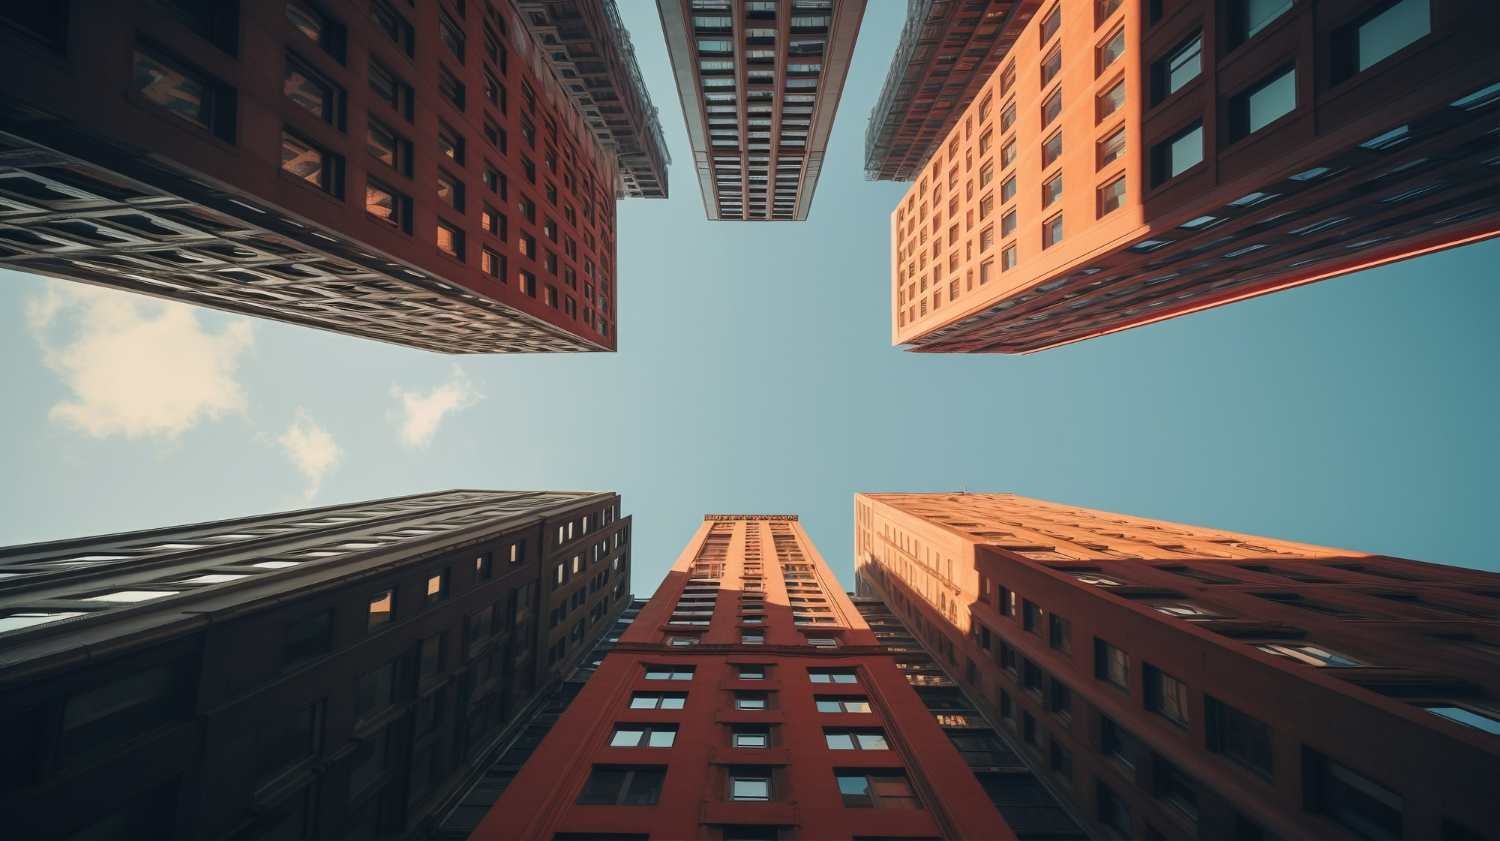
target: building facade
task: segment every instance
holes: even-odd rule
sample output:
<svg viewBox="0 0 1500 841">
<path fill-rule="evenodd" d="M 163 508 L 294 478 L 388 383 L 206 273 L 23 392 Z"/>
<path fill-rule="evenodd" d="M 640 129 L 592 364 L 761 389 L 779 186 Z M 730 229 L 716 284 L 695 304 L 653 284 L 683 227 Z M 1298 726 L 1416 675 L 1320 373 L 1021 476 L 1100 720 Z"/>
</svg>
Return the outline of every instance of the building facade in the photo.
<svg viewBox="0 0 1500 841">
<path fill-rule="evenodd" d="M 367 838 L 407 836 L 433 821 L 435 812 L 487 768 L 495 754 L 576 666 L 629 603 L 629 527 L 612 493 L 449 491 L 263 516 L 6 548 L 0 554 L 0 716 L 6 725 L 6 763 L 0 775 L 0 814 L 9 836 L 20 838 Z"/>
<path fill-rule="evenodd" d="M 908 0 L 907 18 L 881 94 L 871 112 L 866 134 L 866 178 L 873 180 L 911 181 L 915 178 L 999 64 L 1039 4 L 1037 0 L 982 0 L 978 3 L 955 0 Z"/>
<path fill-rule="evenodd" d="M 903 348 L 928 352 L 1031 352 L 1493 236 L 1500 227 L 1500 162 L 1493 136 L 1500 123 L 1500 54 L 1493 47 L 1500 6 L 1463 0 L 1296 2 L 1287 0 L 1106 0 L 1073 4 L 1043 2 L 892 213 L 892 341 Z"/>
<path fill-rule="evenodd" d="M 396 2 L 392 0 L 183 3 L 125 0 L 100 15 L 95 3 L 6 4 L 0 15 L 0 47 L 28 69 L 0 81 L 0 266 L 447 353 L 612 351 L 617 342 L 615 204 L 618 167 L 510 0 Z"/>
<path fill-rule="evenodd" d="M 1500 761 L 1500 575 L 1133 517 L 1000 494 L 857 494 L 855 531 L 858 593 L 889 605 L 1000 730 L 1001 735 L 1096 838 L 1493 838 L 1500 822 L 1491 784 Z"/>
<path fill-rule="evenodd" d="M 711 220 L 762 221 L 804 221 L 809 213 L 865 5 L 865 0 L 657 0 L 707 217 Z"/>
<path fill-rule="evenodd" d="M 899 665 L 840 587 L 794 515 L 710 515 L 703 521 L 659 588 L 471 837 L 478 839 L 742 839 L 1009 838 L 1016 837 Z"/>
<path fill-rule="evenodd" d="M 542 46 L 569 93 L 578 104 L 600 144 L 613 153 L 618 168 L 617 197 L 667 198 L 669 157 L 656 110 L 637 65 L 630 37 L 620 18 L 615 0 L 518 0 L 522 19 Z"/>
</svg>

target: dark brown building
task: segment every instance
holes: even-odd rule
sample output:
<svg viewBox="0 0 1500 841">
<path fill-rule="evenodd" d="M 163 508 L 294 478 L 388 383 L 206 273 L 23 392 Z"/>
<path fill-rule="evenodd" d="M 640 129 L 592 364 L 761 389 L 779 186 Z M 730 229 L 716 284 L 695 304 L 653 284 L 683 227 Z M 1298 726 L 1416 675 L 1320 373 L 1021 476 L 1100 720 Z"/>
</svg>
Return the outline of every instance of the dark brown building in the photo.
<svg viewBox="0 0 1500 841">
<path fill-rule="evenodd" d="M 1492 839 L 1500 828 L 1494 781 L 1500 758 L 1500 575 L 1147 519 L 1000 494 L 859 494 L 855 504 L 858 593 L 888 605 L 1044 784 L 1093 837 L 1239 839 L 1289 838 Z"/>
<path fill-rule="evenodd" d="M 801 221 L 807 219 L 865 5 L 865 0 L 657 0 L 707 216 L 711 220 L 766 221 Z"/>
<path fill-rule="evenodd" d="M 0 767 L 0 825 L 14 838 L 373 838 L 418 833 L 495 759 L 629 604 L 629 523 L 613 493 L 464 491 L 433 493 L 280 514 L 0 549 L 0 720 L 5 726 L 6 761 Z"/>
<path fill-rule="evenodd" d="M 610 351 L 616 347 L 616 151 L 601 147 L 595 127 L 508 0 L 277 0 L 265 2 L 124 0 L 108 4 L 74 0 L 0 7 L 0 48 L 24 71 L 0 79 L 0 267 L 131 290 L 211 307 L 448 353 Z"/>
<path fill-rule="evenodd" d="M 1040 0 L 909 0 L 906 22 L 878 101 L 872 110 L 866 133 L 866 175 L 870 180 L 913 180 L 987 81 L 1037 7 Z"/>
</svg>

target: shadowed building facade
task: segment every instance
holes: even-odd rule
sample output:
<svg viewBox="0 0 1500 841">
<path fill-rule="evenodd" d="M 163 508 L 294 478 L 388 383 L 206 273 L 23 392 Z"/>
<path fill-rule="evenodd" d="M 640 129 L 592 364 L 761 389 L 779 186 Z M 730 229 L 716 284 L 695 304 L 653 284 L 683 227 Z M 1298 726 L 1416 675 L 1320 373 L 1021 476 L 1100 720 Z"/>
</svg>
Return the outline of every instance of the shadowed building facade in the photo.
<svg viewBox="0 0 1500 841">
<path fill-rule="evenodd" d="M 1500 52 L 1494 49 L 1500 6 L 1459 0 L 1295 2 L 1288 0 L 1105 0 L 1068 4 L 1041 2 L 997 67 L 938 146 L 892 215 L 891 331 L 893 344 L 913 351 L 1018 353 L 1040 350 L 1493 236 L 1500 227 L 1500 149 Z"/>
<path fill-rule="evenodd" d="M 1001 494 L 876 494 L 855 496 L 858 593 L 891 606 L 985 715 L 1001 723 L 1001 736 L 1099 838 L 1492 838 L 1500 822 L 1491 784 L 1500 761 L 1500 575 L 1127 516 Z"/>
<path fill-rule="evenodd" d="M 865 6 L 865 0 L 657 0 L 707 218 L 711 220 L 764 221 L 804 221 L 808 216 Z"/>
<path fill-rule="evenodd" d="M 0 12 L 0 47 L 28 70 L 0 80 L 0 265 L 445 353 L 613 351 L 617 341 L 615 195 L 621 187 L 616 145 L 603 147 L 599 101 L 565 84 L 510 0 L 403 2 L 396 0 L 280 0 L 269 2 L 170 3 L 122 0 L 101 14 L 97 3 L 7 4 Z M 594 45 L 612 58 L 610 78 L 623 85 L 634 67 L 627 45 Z M 649 102 L 638 103 L 625 122 L 650 115 Z M 623 38 L 623 30 L 594 28 L 595 37 Z M 621 135 L 651 132 L 633 122 Z"/>
<path fill-rule="evenodd" d="M 913 652 L 910 674 L 898 663 L 900 639 L 880 639 L 835 579 L 794 515 L 710 515 L 702 523 L 658 589 L 472 837 L 476 839 L 683 839 L 855 839 L 1016 838 L 911 678 L 920 667 Z M 938 705 L 935 710 L 958 716 L 962 707 Z"/>
<path fill-rule="evenodd" d="M 629 605 L 629 523 L 613 493 L 472 491 L 457 490 L 238 519 L 0 549 L 0 719 L 5 725 L 6 758 L 0 773 L 0 814 L 9 838 L 375 838 L 413 835 L 486 767 Z"/>
</svg>

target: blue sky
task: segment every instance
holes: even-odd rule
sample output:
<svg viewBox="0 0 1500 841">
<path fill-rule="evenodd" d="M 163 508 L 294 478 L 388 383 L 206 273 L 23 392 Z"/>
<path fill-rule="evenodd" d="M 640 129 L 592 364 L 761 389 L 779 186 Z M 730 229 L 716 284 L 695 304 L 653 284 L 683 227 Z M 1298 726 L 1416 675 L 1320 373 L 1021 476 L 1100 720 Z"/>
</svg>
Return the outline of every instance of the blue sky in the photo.
<svg viewBox="0 0 1500 841">
<path fill-rule="evenodd" d="M 1500 571 L 1491 536 L 1500 451 L 1496 437 L 1500 241 L 1479 244 L 1027 357 L 901 354 L 888 345 L 888 215 L 905 185 L 862 180 L 863 131 L 900 30 L 905 3 L 872 2 L 866 16 L 809 222 L 748 224 L 706 222 L 653 3 L 620 3 L 674 154 L 671 200 L 621 203 L 618 354 L 450 357 L 0 271 L 0 464 L 0 544 L 181 523 L 452 487 L 618 489 L 634 519 L 635 592 L 649 594 L 706 512 L 799 512 L 823 554 L 851 586 L 852 494 L 860 490 L 1003 490 L 1110 510 Z"/>
</svg>

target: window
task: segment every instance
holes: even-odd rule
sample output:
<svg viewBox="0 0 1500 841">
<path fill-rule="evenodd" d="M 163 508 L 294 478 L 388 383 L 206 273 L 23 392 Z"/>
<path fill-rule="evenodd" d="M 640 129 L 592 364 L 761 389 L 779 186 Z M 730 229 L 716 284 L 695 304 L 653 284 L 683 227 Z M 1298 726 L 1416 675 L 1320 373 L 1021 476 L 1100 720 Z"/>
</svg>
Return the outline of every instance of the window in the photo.
<svg viewBox="0 0 1500 841">
<path fill-rule="evenodd" d="M 678 728 L 676 724 L 620 724 L 615 727 L 609 743 L 610 747 L 623 748 L 669 748 L 673 746 Z"/>
<path fill-rule="evenodd" d="M 464 188 L 462 182 L 456 177 L 440 169 L 437 174 L 436 187 L 439 200 L 451 208 L 460 212 L 464 211 Z"/>
<path fill-rule="evenodd" d="M 645 670 L 645 679 L 650 680 L 670 680 L 689 681 L 693 679 L 695 670 L 690 666 L 685 667 L 681 666 L 674 667 L 668 666 L 647 666 Z"/>
<path fill-rule="evenodd" d="M 1015 232 L 1017 225 L 1017 214 L 1015 208 L 1007 211 L 1002 215 L 1000 233 L 1002 237 L 1011 235 Z"/>
<path fill-rule="evenodd" d="M 1205 712 L 1208 748 L 1267 778 L 1272 776 L 1272 747 L 1270 729 L 1266 724 L 1210 696 L 1205 696 Z"/>
<path fill-rule="evenodd" d="M 769 801 L 773 798 L 772 772 L 770 768 L 754 766 L 736 766 L 729 769 L 727 793 L 729 800 L 759 802 Z"/>
<path fill-rule="evenodd" d="M 425 596 L 426 602 L 430 604 L 445 599 L 447 595 L 447 572 L 443 571 L 429 576 L 426 581 Z"/>
<path fill-rule="evenodd" d="M 1106 716 L 1100 716 L 1100 750 L 1126 766 L 1133 768 L 1137 757 L 1141 751 L 1141 745 L 1134 735 Z"/>
<path fill-rule="evenodd" d="M 1179 90 L 1201 73 L 1201 55 L 1202 37 L 1200 32 L 1175 48 L 1166 55 L 1153 63 L 1151 71 L 1152 97 L 1154 102 L 1159 102 Z"/>
<path fill-rule="evenodd" d="M 1400 795 L 1333 760 L 1308 748 L 1303 748 L 1305 807 L 1324 816 L 1348 829 L 1358 836 L 1369 839 L 1395 839 L 1404 837 L 1404 802 Z"/>
<path fill-rule="evenodd" d="M 333 617 L 332 609 L 319 612 L 291 622 L 287 626 L 281 649 L 283 667 L 290 667 L 327 653 L 331 650 Z"/>
<path fill-rule="evenodd" d="M 1042 145 L 1042 165 L 1044 168 L 1049 166 L 1059 159 L 1063 151 L 1062 140 L 1062 132 L 1058 131 L 1049 137 Z"/>
<path fill-rule="evenodd" d="M 379 121 L 372 119 L 367 119 L 367 148 L 372 156 L 403 175 L 411 177 L 413 152 L 411 142 L 397 134 Z"/>
<path fill-rule="evenodd" d="M 1040 44 L 1044 46 L 1060 29 L 1060 4 L 1050 11 L 1043 20 L 1039 30 Z"/>
<path fill-rule="evenodd" d="M 367 179 L 365 203 L 367 214 L 376 219 L 398 228 L 407 233 L 411 232 L 412 211 L 410 198 L 372 178 Z"/>
<path fill-rule="evenodd" d="M 1292 7 L 1292 0 L 1231 0 L 1230 7 L 1231 46 L 1237 46 L 1255 35 L 1264 29 Z"/>
<path fill-rule="evenodd" d="M 1006 271 L 1015 267 L 1017 263 L 1017 254 L 1016 245 L 1013 243 L 1003 248 L 1001 254 L 1001 272 Z"/>
<path fill-rule="evenodd" d="M 442 253 L 459 260 L 464 259 L 465 249 L 464 232 L 455 225 L 440 220 L 436 224 L 436 243 L 438 248 Z"/>
<path fill-rule="evenodd" d="M 868 730 L 824 729 L 826 746 L 831 750 L 889 750 L 890 748 L 882 731 L 873 729 Z"/>
<path fill-rule="evenodd" d="M 1096 74 L 1101 74 L 1123 55 L 1125 47 L 1125 38 L 1123 26 L 1114 32 L 1097 50 L 1096 67 Z"/>
<path fill-rule="evenodd" d="M 628 766 L 594 766 L 577 800 L 578 805 L 655 805 L 659 797 L 665 774 L 665 766 L 632 767 Z"/>
<path fill-rule="evenodd" d="M 383 0 L 374 0 L 371 5 L 371 18 L 376 27 L 409 56 L 414 54 L 414 30 L 410 23 Z"/>
<path fill-rule="evenodd" d="M 860 697 L 846 697 L 820 696 L 815 698 L 816 707 L 819 712 L 826 713 L 870 713 L 872 709 L 867 699 Z"/>
<path fill-rule="evenodd" d="M 389 624 L 393 617 L 394 591 L 388 589 L 375 594 L 371 599 L 369 603 L 367 629 L 373 629 Z"/>
<path fill-rule="evenodd" d="M 1096 800 L 1099 820 L 1121 836 L 1126 838 L 1135 837 L 1132 831 L 1130 814 L 1124 801 L 1107 786 L 1100 781 L 1097 785 Z"/>
<path fill-rule="evenodd" d="M 322 121 L 342 130 L 344 119 L 344 95 L 342 89 L 294 57 L 288 55 L 283 88 L 284 96 Z"/>
<path fill-rule="evenodd" d="M 835 769 L 835 776 L 844 806 L 856 808 L 912 809 L 920 808 L 920 804 L 904 773 L 898 770 Z"/>
<path fill-rule="evenodd" d="M 1126 190 L 1126 175 L 1121 175 L 1098 188 L 1098 205 L 1097 214 L 1101 217 L 1121 207 L 1124 201 Z"/>
<path fill-rule="evenodd" d="M 426 679 L 436 676 L 442 670 L 445 651 L 445 634 L 440 633 L 422 639 L 419 643 L 418 670 L 419 679 Z"/>
<path fill-rule="evenodd" d="M 1454 722 L 1494 735 L 1500 735 L 1500 719 L 1493 714 L 1444 702 L 1422 703 L 1418 705 L 1429 712 Z"/>
<path fill-rule="evenodd" d="M 136 736 L 178 715 L 184 699 L 181 670 L 173 665 L 157 665 L 133 670 L 127 674 L 71 695 L 65 703 L 62 715 L 64 753 L 69 757 L 81 755 L 119 739 Z"/>
<path fill-rule="evenodd" d="M 1043 223 L 1042 238 L 1042 246 L 1044 249 L 1052 246 L 1060 242 L 1063 237 L 1063 221 L 1062 214 L 1058 214 Z"/>
<path fill-rule="evenodd" d="M 766 679 L 767 675 L 766 667 L 763 665 L 736 665 L 738 679 L 745 680 L 761 680 Z"/>
<path fill-rule="evenodd" d="M 355 703 L 355 716 L 357 721 L 365 720 L 393 705 L 395 685 L 395 660 L 391 660 L 379 667 L 359 677 L 356 684 Z"/>
<path fill-rule="evenodd" d="M 1203 160 L 1203 134 L 1201 122 L 1195 122 L 1177 134 L 1157 144 L 1152 150 L 1152 167 L 1154 183 L 1160 184 L 1183 173 Z"/>
<path fill-rule="evenodd" d="M 1041 108 L 1041 124 L 1042 128 L 1047 127 L 1055 119 L 1059 116 L 1062 107 L 1061 90 L 1059 87 L 1043 101 Z"/>
<path fill-rule="evenodd" d="M 281 167 L 283 171 L 335 197 L 343 196 L 343 159 L 290 132 L 283 130 L 281 142 L 282 163 Z"/>
<path fill-rule="evenodd" d="M 858 682 L 856 672 L 852 669 L 809 669 L 809 678 L 811 683 L 818 684 L 854 684 Z"/>
<path fill-rule="evenodd" d="M 840 645 L 838 639 L 830 637 L 807 637 L 806 642 L 808 646 L 823 648 L 836 648 Z"/>
<path fill-rule="evenodd" d="M 755 711 L 769 709 L 769 694 L 760 692 L 735 692 L 734 697 L 735 710 L 750 710 Z"/>
<path fill-rule="evenodd" d="M 464 84 L 444 68 L 439 67 L 438 71 L 437 86 L 439 94 L 457 109 L 462 112 L 465 108 L 466 96 L 466 89 Z"/>
<path fill-rule="evenodd" d="M 1391 0 L 1336 31 L 1333 37 L 1333 63 L 1336 80 L 1341 80 L 1368 69 L 1431 33 L 1430 0 Z"/>
<path fill-rule="evenodd" d="M 1123 78 L 1098 95 L 1096 102 L 1096 121 L 1102 121 L 1117 111 L 1124 105 L 1126 94 Z"/>
<path fill-rule="evenodd" d="M 1006 168 L 1010 166 L 1016 161 L 1016 140 L 1010 140 L 1004 144 L 1001 150 L 1001 164 L 1002 168 Z"/>
<path fill-rule="evenodd" d="M 455 130 L 439 121 L 437 133 L 437 147 L 439 152 L 460 165 L 464 165 L 465 151 L 465 145 L 463 137 Z"/>
<path fill-rule="evenodd" d="M 731 732 L 731 745 L 736 748 L 760 749 L 769 747 L 771 739 L 769 727 L 761 726 L 734 725 Z"/>
<path fill-rule="evenodd" d="M 315 753 L 319 718 L 320 704 L 313 703 L 289 715 L 281 715 L 259 728 L 255 734 L 255 779 L 259 785 L 270 781 L 293 765 Z"/>
<path fill-rule="evenodd" d="M 1365 666 L 1363 662 L 1319 645 L 1300 643 L 1263 643 L 1255 645 L 1260 651 L 1294 660 L 1298 662 L 1317 667 L 1356 667 Z"/>
<path fill-rule="evenodd" d="M 1060 45 L 1053 48 L 1043 59 L 1041 65 L 1041 85 L 1044 89 L 1060 71 L 1062 62 Z"/>
<path fill-rule="evenodd" d="M 465 55 L 465 39 L 462 28 L 444 12 L 439 11 L 438 18 L 438 29 L 439 39 L 454 57 L 463 62 Z"/>
<path fill-rule="evenodd" d="M 1197 783 L 1176 765 L 1160 756 L 1153 756 L 1152 780 L 1154 795 L 1175 807 L 1190 819 L 1196 821 L 1198 816 Z"/>
<path fill-rule="evenodd" d="M 1095 642 L 1095 678 L 1107 681 L 1122 689 L 1129 689 L 1129 659 L 1127 653 L 1096 637 Z"/>
<path fill-rule="evenodd" d="M 369 80 L 371 89 L 379 99 L 385 102 L 408 121 L 413 119 L 414 92 L 410 85 L 405 82 L 378 62 L 372 59 L 369 64 Z"/>
<path fill-rule="evenodd" d="M 1000 191 L 1000 200 L 1003 204 L 1013 199 L 1016 193 L 1016 176 L 1013 175 L 1003 180 Z M 981 213 L 982 216 L 987 214 Z"/>
<path fill-rule="evenodd" d="M 740 643 L 744 645 L 760 645 L 764 644 L 764 634 L 758 633 L 742 633 Z"/>
<path fill-rule="evenodd" d="M 1053 649 L 1065 652 L 1070 651 L 1070 622 L 1065 618 L 1054 613 L 1049 616 L 1049 644 Z"/>
<path fill-rule="evenodd" d="M 1181 681 L 1146 663 L 1143 670 L 1147 708 L 1157 713 L 1175 724 L 1185 727 L 1189 720 L 1189 700 L 1187 687 Z"/>
<path fill-rule="evenodd" d="M 170 58 L 143 45 L 137 45 L 132 58 L 132 86 L 134 93 L 146 101 L 177 117 L 206 129 L 222 139 L 233 142 L 235 132 L 235 97 L 233 91 L 195 68 Z"/>
<path fill-rule="evenodd" d="M 685 705 L 686 693 L 636 692 L 632 697 L 630 704 L 630 709 L 644 709 L 677 710 L 683 709 Z"/>
<path fill-rule="evenodd" d="M 340 63 L 344 63 L 346 38 L 345 28 L 339 22 L 304 0 L 288 0 L 286 7 L 287 17 L 293 28 L 302 33 Z"/>
<path fill-rule="evenodd" d="M 1062 173 L 1058 172 L 1043 183 L 1042 188 L 1042 205 L 1044 209 L 1062 197 L 1063 183 Z M 1027 630 L 1036 631 L 1035 627 L 1028 625 Z M 1034 623 L 1034 617 L 1031 618 Z"/>
<path fill-rule="evenodd" d="M 1295 67 L 1287 67 L 1231 98 L 1229 105 L 1230 137 L 1235 140 L 1248 136 L 1294 110 L 1297 102 Z"/>
</svg>

